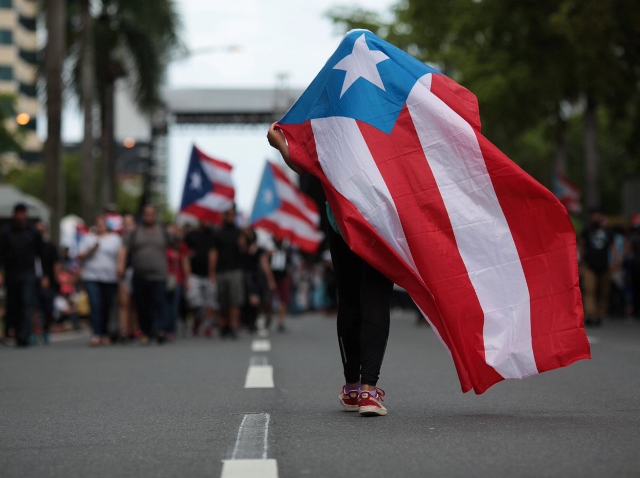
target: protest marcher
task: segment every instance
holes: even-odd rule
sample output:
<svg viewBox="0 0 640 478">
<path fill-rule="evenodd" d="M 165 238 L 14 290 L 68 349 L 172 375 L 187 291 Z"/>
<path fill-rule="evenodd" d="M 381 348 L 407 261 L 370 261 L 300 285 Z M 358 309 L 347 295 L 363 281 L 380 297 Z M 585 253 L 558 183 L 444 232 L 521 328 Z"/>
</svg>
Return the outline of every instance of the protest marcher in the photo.
<svg viewBox="0 0 640 478">
<path fill-rule="evenodd" d="M 40 286 L 38 289 L 38 297 L 40 313 L 40 321 L 42 328 L 42 340 L 44 344 L 48 344 L 50 340 L 50 328 L 54 318 L 54 301 L 58 286 L 57 281 L 57 277 L 62 269 L 62 265 L 59 256 L 57 247 L 49 238 L 47 225 L 42 222 L 37 222 L 36 227 L 43 239 L 42 253 L 40 262 L 41 274 Z M 35 336 L 32 335 L 32 343 L 35 342 Z"/>
<path fill-rule="evenodd" d="M 4 270 L 4 283 L 6 290 L 5 336 L 13 329 L 18 347 L 28 347 L 32 323 L 37 304 L 36 290 L 37 280 L 35 265 L 42 255 L 43 245 L 42 237 L 38 232 L 28 221 L 27 208 L 26 204 L 18 203 L 14 207 L 11 223 L 0 233 L 0 264 Z"/>
<path fill-rule="evenodd" d="M 205 336 L 211 336 L 215 311 L 218 307 L 216 295 L 215 278 L 215 266 L 213 258 L 215 251 L 215 238 L 213 230 L 210 224 L 204 221 L 200 221 L 198 228 L 187 233 L 184 241 L 189 251 L 190 265 L 189 290 L 186 296 L 188 305 L 193 312 L 194 318 L 192 329 L 192 334 L 197 336 L 203 323 Z"/>
<path fill-rule="evenodd" d="M 255 232 L 252 228 L 248 227 L 242 230 L 246 240 L 246 250 L 243 256 L 243 267 L 245 275 L 245 282 L 246 298 L 242 310 L 241 318 L 244 326 L 253 334 L 257 329 L 256 323 L 261 307 L 266 306 L 271 299 L 271 293 L 275 292 L 276 288 L 276 283 L 269 264 L 269 252 L 259 246 Z"/>
<path fill-rule="evenodd" d="M 276 283 L 275 294 L 277 301 L 277 319 L 278 323 L 277 328 L 278 332 L 285 332 L 285 318 L 291 298 L 292 281 L 291 278 L 291 254 L 289 246 L 280 238 L 275 241 L 275 249 L 271 252 L 270 265 Z M 267 328 L 270 328 L 271 316 L 271 312 L 267 317 Z"/>
<path fill-rule="evenodd" d="M 173 340 L 175 336 L 180 312 L 180 304 L 184 293 L 190 289 L 189 276 L 190 278 L 190 271 L 189 250 L 182 239 L 182 232 L 177 226 L 172 229 L 172 238 L 171 243 L 166 251 L 167 257 L 168 270 L 166 299 L 167 303 L 165 309 L 167 316 L 166 320 L 167 336 L 168 340 Z"/>
<path fill-rule="evenodd" d="M 100 215 L 95 218 L 95 230 L 85 235 L 80 245 L 78 257 L 82 264 L 82 271 L 81 275 L 85 289 L 89 298 L 91 323 L 93 334 L 90 342 L 91 346 L 104 345 L 110 345 L 109 331 L 108 329 L 112 303 L 117 291 L 118 277 L 117 270 L 119 253 L 122 246 L 122 240 L 118 234 L 111 232 L 108 228 L 105 216 Z"/>
<path fill-rule="evenodd" d="M 240 313 L 245 297 L 245 289 L 243 269 L 242 244 L 243 239 L 242 232 L 236 225 L 236 213 L 235 204 L 229 209 L 223 213 L 223 225 L 216 235 L 215 246 L 215 251 L 212 256 L 212 268 L 215 268 L 215 278 L 218 289 L 218 300 L 220 308 L 220 333 L 223 338 L 228 336 L 235 339 L 240 317 Z"/>
<path fill-rule="evenodd" d="M 151 205 L 147 205 L 143 208 L 142 223 L 138 226 L 125 237 L 123 242 L 124 246 L 120 255 L 118 273 L 123 279 L 128 261 L 133 271 L 133 296 L 137 312 L 140 328 L 143 334 L 140 339 L 143 344 L 148 343 L 150 338 L 155 337 L 159 343 L 165 343 L 167 335 L 165 320 L 167 269 L 166 249 L 170 242 L 168 233 L 157 222 L 157 213 L 155 207 Z"/>
<path fill-rule="evenodd" d="M 133 279 L 133 271 L 129 264 L 125 264 L 125 270 L 123 275 L 119 278 L 118 289 L 118 317 L 120 338 L 124 343 L 134 339 L 137 328 L 137 314 L 134 302 L 132 299 Z M 126 237 L 134 230 L 137 225 L 136 221 L 133 215 L 129 213 L 123 214 L 122 229 L 122 236 Z M 124 259 L 124 251 L 121 251 L 122 256 Z"/>
<path fill-rule="evenodd" d="M 363 415 L 385 416 L 388 412 L 382 403 L 385 392 L 377 386 L 390 328 L 390 302 L 393 283 L 349 249 L 329 211 L 331 225 L 328 229 L 330 250 L 337 283 L 338 301 L 337 329 L 344 374 L 346 382 L 338 396 L 345 411 L 357 411 Z M 268 136 L 269 143 L 278 150 L 289 167 L 299 174 L 305 173 L 290 160 L 289 148 L 282 132 L 275 128 L 275 124 L 269 129 Z"/>
<path fill-rule="evenodd" d="M 593 209 L 589 216 L 589 223 L 580 236 L 579 242 L 581 263 L 580 273 L 582 281 L 585 325 L 601 326 L 607 314 L 609 303 L 610 277 L 611 278 L 609 261 L 612 254 L 613 236 L 605 226 L 606 217 L 597 209 Z"/>
</svg>

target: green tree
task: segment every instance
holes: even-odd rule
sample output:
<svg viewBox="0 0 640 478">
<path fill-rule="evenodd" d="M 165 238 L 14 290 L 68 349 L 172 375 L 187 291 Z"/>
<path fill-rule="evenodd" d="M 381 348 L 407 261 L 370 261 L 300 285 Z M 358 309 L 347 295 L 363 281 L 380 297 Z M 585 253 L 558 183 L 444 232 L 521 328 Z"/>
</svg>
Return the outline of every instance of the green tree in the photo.
<svg viewBox="0 0 640 478">
<path fill-rule="evenodd" d="M 133 93 L 137 105 L 141 111 L 151 116 L 161 104 L 160 89 L 168 62 L 175 50 L 181 46 L 178 36 L 180 20 L 173 0 L 97 0 L 93 3 L 86 0 L 69 0 L 71 15 L 69 21 L 70 29 L 73 33 L 71 40 L 76 52 L 71 58 L 75 89 L 82 101 L 85 114 L 85 137 L 83 161 L 94 161 L 89 146 L 92 142 L 90 123 L 91 94 L 95 94 L 101 113 L 101 130 L 100 147 L 102 156 L 101 193 L 100 199 L 103 203 L 116 201 L 116 177 L 114 127 L 114 106 L 115 84 L 120 79 L 126 79 Z M 91 168 L 86 165 L 83 180 L 91 182 Z M 94 76 L 94 91 L 88 90 Z M 93 61 L 93 75 L 88 70 Z M 86 47 L 87 41 L 91 41 L 91 48 Z M 73 25 L 82 25 L 78 29 Z M 88 187 L 84 194 L 89 194 Z"/>
<path fill-rule="evenodd" d="M 9 126 L 12 122 L 15 123 L 16 110 L 15 109 L 15 96 L 8 94 L 0 94 L 0 155 L 11 152 L 19 152 L 21 149 L 21 145 L 22 133 L 20 129 L 12 128 Z"/>
<path fill-rule="evenodd" d="M 81 195 L 81 154 L 64 154 L 63 159 L 63 168 L 64 180 L 66 185 L 64 201 L 66 207 L 62 214 L 67 215 L 71 214 L 80 215 L 82 206 Z M 34 164 L 11 170 L 3 179 L 4 183 L 13 185 L 25 193 L 44 201 L 45 197 L 46 181 L 45 168 L 44 164 Z M 119 188 L 117 192 L 117 205 L 122 210 L 134 210 L 133 207 L 137 204 L 138 198 Z"/>
<path fill-rule="evenodd" d="M 62 140 L 61 136 L 63 93 L 64 88 L 62 74 L 66 52 L 65 38 L 66 0 L 45 0 L 47 39 L 45 50 L 45 59 L 44 70 L 46 82 L 47 139 L 45 145 L 45 168 L 47 176 L 45 202 L 51 209 L 52 214 L 51 235 L 56 242 L 59 238 L 59 222 L 64 210 L 64 179 L 62 169 Z"/>
<path fill-rule="evenodd" d="M 328 16 L 343 29 L 368 28 L 417 57 L 431 63 L 476 94 L 479 100 L 485 135 L 544 184 L 548 184 L 552 168 L 566 170 L 571 177 L 584 187 L 589 205 L 599 205 L 598 150 L 603 154 L 605 179 L 601 182 L 607 207 L 612 208 L 619 203 L 619 183 L 623 178 L 617 171 L 636 171 L 640 146 L 639 80 L 640 76 L 640 10 L 635 7 L 633 0 L 540 0 L 532 3 L 510 0 L 405 0 L 397 4 L 389 20 L 374 12 L 358 9 L 333 9 Z M 583 141 L 575 142 L 575 130 L 583 119 Z M 587 180 L 583 180 L 586 158 Z"/>
</svg>

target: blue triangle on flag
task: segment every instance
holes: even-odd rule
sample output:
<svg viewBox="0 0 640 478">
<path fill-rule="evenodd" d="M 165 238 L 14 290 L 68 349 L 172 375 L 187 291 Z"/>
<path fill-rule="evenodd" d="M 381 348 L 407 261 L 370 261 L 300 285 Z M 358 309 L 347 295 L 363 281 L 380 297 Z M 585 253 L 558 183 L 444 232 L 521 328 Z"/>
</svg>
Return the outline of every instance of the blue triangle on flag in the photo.
<svg viewBox="0 0 640 478">
<path fill-rule="evenodd" d="M 264 217 L 269 215 L 276 211 L 280 206 L 281 202 L 276 190 L 276 183 L 271 164 L 267 161 L 257 194 L 250 222 L 253 223 Z"/>
<path fill-rule="evenodd" d="M 181 206 L 181 211 L 200 199 L 213 190 L 213 186 L 206 172 L 202 166 L 198 149 L 193 146 L 184 185 Z"/>
</svg>

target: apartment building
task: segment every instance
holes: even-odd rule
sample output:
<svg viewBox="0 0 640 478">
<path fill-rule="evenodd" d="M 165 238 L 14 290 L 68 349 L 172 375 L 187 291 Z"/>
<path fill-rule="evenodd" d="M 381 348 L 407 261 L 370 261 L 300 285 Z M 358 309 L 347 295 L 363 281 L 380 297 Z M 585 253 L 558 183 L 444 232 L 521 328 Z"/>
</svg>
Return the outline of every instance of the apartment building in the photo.
<svg viewBox="0 0 640 478">
<path fill-rule="evenodd" d="M 37 6 L 35 0 L 0 0 L 0 94 L 10 94 L 16 97 L 16 118 L 10 122 L 12 126 L 23 130 L 22 143 L 23 149 L 21 159 L 28 162 L 40 160 L 42 149 L 42 143 L 36 135 L 36 128 L 37 118 L 40 106 L 37 96 L 37 53 L 36 22 Z"/>
</svg>

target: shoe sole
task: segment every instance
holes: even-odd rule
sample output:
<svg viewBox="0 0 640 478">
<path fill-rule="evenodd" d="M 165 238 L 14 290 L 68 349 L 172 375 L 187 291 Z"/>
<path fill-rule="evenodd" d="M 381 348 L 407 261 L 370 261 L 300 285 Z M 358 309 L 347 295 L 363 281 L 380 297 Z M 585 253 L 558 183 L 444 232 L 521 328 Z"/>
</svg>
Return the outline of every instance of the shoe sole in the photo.
<svg viewBox="0 0 640 478">
<path fill-rule="evenodd" d="M 387 414 L 387 410 L 385 409 L 373 406 L 367 406 L 363 407 L 359 407 L 359 411 L 360 415 L 365 416 L 386 416 Z"/>
<path fill-rule="evenodd" d="M 341 398 L 339 398 L 339 400 L 345 412 L 355 412 L 359 411 L 359 406 L 357 405 L 348 405 L 343 402 Z"/>
</svg>

